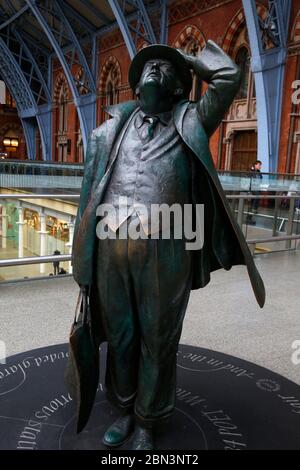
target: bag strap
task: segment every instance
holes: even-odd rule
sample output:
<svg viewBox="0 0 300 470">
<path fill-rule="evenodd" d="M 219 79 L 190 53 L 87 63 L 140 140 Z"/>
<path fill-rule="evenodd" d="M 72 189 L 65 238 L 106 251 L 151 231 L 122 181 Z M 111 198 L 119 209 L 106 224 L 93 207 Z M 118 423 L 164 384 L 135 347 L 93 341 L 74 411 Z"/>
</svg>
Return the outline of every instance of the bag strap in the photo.
<svg viewBox="0 0 300 470">
<path fill-rule="evenodd" d="M 88 296 L 85 288 L 82 289 L 84 289 L 83 294 L 82 307 L 83 315 L 82 320 L 84 325 L 87 321 L 87 317 L 88 301 Z"/>
<path fill-rule="evenodd" d="M 74 321 L 74 325 L 77 322 L 81 308 L 82 302 L 82 298 L 83 294 L 81 288 L 80 290 L 77 301 L 75 310 Z"/>
<path fill-rule="evenodd" d="M 88 314 L 90 306 L 89 304 L 90 290 L 90 286 L 88 289 L 85 287 L 80 287 L 80 291 L 78 297 L 76 306 L 75 311 L 74 323 L 78 322 L 78 319 L 81 312 L 82 312 L 82 321 L 83 323 L 87 323 L 88 319 Z"/>
</svg>

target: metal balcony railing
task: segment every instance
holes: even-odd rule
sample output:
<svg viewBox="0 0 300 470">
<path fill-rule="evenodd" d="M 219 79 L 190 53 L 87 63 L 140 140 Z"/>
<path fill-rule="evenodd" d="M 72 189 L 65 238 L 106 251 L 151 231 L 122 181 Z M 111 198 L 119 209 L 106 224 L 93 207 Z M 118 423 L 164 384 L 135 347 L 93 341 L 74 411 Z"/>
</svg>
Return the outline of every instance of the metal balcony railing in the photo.
<svg viewBox="0 0 300 470">
<path fill-rule="evenodd" d="M 258 191 L 256 187 L 251 192 L 247 190 L 226 191 L 229 202 L 238 222 L 241 227 L 252 253 L 270 253 L 283 250 L 294 250 L 298 248 L 300 236 L 300 192 L 290 191 Z M 22 273 L 16 271 L 23 266 L 48 264 L 56 262 L 67 263 L 70 268 L 71 255 L 70 251 L 71 241 L 66 246 L 66 253 L 56 256 L 49 252 L 42 256 L 27 253 L 27 256 L 19 257 L 17 247 L 9 250 L 1 248 L 3 237 L 0 233 L 0 280 L 23 278 L 31 276 L 31 272 L 25 272 L 23 267 Z M 26 207 L 26 201 L 31 199 L 30 205 L 36 199 L 42 200 L 65 201 L 64 205 L 69 203 L 74 206 L 74 202 L 79 200 L 79 194 L 70 194 L 63 192 L 45 194 L 44 192 L 31 193 L 27 192 L 15 192 L 5 193 L 3 188 L 0 194 L 0 207 L 8 203 L 15 204 L 19 207 Z M 282 181 L 289 180 L 289 189 L 294 179 L 284 177 Z M 0 222 L 3 217 L 0 212 Z"/>
<path fill-rule="evenodd" d="M 0 160 L 0 187 L 5 188 L 35 188 L 79 190 L 81 186 L 84 169 L 84 165 L 75 163 L 64 163 L 10 160 Z M 255 190 L 262 191 L 285 191 L 287 192 L 294 191 L 300 192 L 300 175 L 290 174 L 268 173 L 262 173 L 234 171 L 225 171 L 219 170 L 218 174 L 225 191 L 251 191 Z"/>
</svg>

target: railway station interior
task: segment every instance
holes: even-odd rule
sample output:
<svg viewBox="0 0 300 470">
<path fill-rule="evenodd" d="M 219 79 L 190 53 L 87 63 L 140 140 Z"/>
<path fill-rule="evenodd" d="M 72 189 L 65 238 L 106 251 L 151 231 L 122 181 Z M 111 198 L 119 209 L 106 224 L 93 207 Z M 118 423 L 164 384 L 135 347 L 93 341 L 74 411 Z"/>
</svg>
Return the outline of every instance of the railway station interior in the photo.
<svg viewBox="0 0 300 470">
<path fill-rule="evenodd" d="M 300 0 L 0 0 L 0 450 L 105 450 L 101 436 L 117 412 L 106 400 L 103 359 L 107 345 L 101 346 L 99 382 L 92 414 L 83 432 L 76 434 L 76 406 L 66 387 L 64 376 L 69 353 L 68 342 L 80 287 L 73 277 L 72 248 L 89 139 L 93 130 L 111 119 L 106 108 L 139 98 L 129 83 L 128 75 L 132 59 L 152 44 L 166 45 L 198 59 L 212 39 L 241 69 L 240 85 L 232 103 L 209 141 L 213 164 L 234 217 L 246 241 L 251 255 L 265 285 L 266 301 L 262 309 L 256 302 L 245 266 L 238 265 L 227 271 L 223 269 L 212 272 L 210 283 L 204 288 L 191 291 L 177 354 L 176 406 L 169 431 L 162 431 L 155 445 L 156 450 L 275 450 L 300 449 L 300 304 L 299 300 L 300 250 Z M 188 101 L 196 103 L 207 93 L 208 84 L 193 71 Z"/>
</svg>

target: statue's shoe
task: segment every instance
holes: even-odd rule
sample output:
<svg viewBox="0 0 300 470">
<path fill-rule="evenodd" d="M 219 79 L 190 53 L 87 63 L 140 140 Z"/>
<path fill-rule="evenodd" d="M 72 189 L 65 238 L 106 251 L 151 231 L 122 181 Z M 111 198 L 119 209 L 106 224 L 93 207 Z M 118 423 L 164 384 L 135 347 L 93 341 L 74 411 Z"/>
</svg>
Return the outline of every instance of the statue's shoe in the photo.
<svg viewBox="0 0 300 470">
<path fill-rule="evenodd" d="M 136 425 L 132 440 L 132 447 L 131 445 L 132 450 L 153 450 L 154 446 L 153 431 L 150 429 L 145 428 L 140 426 L 141 425 Z"/>
<path fill-rule="evenodd" d="M 116 447 L 122 445 L 129 437 L 133 430 L 134 426 L 134 418 L 133 414 L 126 414 L 117 419 L 107 430 L 104 435 L 103 439 L 103 443 L 107 446 L 112 447 Z"/>
</svg>

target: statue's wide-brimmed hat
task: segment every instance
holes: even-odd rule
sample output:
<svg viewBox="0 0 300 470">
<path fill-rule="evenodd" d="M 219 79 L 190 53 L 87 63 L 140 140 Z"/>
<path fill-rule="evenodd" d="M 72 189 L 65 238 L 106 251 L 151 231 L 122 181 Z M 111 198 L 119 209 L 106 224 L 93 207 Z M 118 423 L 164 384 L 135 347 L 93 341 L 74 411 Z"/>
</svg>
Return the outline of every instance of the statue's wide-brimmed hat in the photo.
<svg viewBox="0 0 300 470">
<path fill-rule="evenodd" d="M 129 84 L 134 92 L 139 81 L 145 64 L 148 60 L 159 59 L 169 60 L 174 65 L 184 87 L 184 96 L 188 96 L 192 86 L 192 76 L 188 66 L 182 54 L 176 49 L 166 45 L 162 45 L 155 44 L 146 47 L 140 50 L 133 59 L 129 71 L 128 80 L 129 78 Z"/>
</svg>

